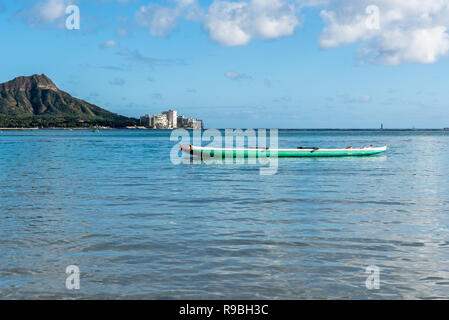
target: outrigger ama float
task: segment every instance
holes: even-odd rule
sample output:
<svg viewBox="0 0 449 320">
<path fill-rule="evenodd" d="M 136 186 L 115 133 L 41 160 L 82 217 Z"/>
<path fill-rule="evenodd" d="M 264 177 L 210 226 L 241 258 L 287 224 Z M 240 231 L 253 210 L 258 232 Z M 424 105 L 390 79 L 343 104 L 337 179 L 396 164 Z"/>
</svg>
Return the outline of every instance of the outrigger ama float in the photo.
<svg viewBox="0 0 449 320">
<path fill-rule="evenodd" d="M 191 145 L 187 146 L 180 145 L 181 150 L 191 155 L 203 157 L 274 157 L 330 157 L 353 156 L 368 156 L 378 154 L 386 151 L 388 146 L 378 147 L 370 146 L 358 148 L 349 147 L 342 149 L 327 149 L 315 147 L 299 147 L 295 149 L 281 149 L 259 148 L 222 148 L 200 147 Z"/>
</svg>

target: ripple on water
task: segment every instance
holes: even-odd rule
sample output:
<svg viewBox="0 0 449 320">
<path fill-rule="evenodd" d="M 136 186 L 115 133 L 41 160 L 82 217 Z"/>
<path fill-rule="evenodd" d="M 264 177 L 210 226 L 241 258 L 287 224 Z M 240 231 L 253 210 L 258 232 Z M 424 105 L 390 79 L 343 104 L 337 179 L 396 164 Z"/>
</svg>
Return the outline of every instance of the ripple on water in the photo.
<svg viewBox="0 0 449 320">
<path fill-rule="evenodd" d="M 435 132 L 324 132 L 280 131 L 280 144 L 286 147 L 296 147 L 299 143 L 326 147 L 352 145 L 387 144 L 391 147 L 385 156 L 366 158 L 310 159 L 280 159 L 277 175 L 260 177 L 258 165 L 222 165 L 185 162 L 178 166 L 170 164 L 169 153 L 172 146 L 167 132 L 113 130 L 103 133 L 45 131 L 2 134 L 0 138 L 0 298 L 112 298 L 161 299 L 228 298 L 255 299 L 342 298 L 350 299 L 449 298 L 449 257 L 447 240 L 449 203 L 447 192 L 449 184 L 448 136 Z M 74 263 L 81 268 L 83 288 L 75 295 L 65 289 L 65 267 Z M 365 267 L 375 265 L 381 269 L 381 290 L 371 291 L 365 288 Z"/>
</svg>

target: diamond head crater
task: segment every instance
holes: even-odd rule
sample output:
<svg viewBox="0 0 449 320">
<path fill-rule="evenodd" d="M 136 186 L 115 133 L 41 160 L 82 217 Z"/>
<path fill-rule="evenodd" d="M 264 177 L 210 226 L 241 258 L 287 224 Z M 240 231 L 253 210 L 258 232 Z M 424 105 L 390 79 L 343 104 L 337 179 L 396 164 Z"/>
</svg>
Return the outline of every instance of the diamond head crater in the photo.
<svg viewBox="0 0 449 320">
<path fill-rule="evenodd" d="M 0 84 L 0 128 L 87 128 L 98 127 L 123 128 L 135 126 L 139 125 L 139 120 L 116 114 L 80 99 L 73 97 L 69 94 L 59 89 L 50 78 L 43 74 L 42 75 L 22 76 L 16 78 L 10 81 Z"/>
</svg>

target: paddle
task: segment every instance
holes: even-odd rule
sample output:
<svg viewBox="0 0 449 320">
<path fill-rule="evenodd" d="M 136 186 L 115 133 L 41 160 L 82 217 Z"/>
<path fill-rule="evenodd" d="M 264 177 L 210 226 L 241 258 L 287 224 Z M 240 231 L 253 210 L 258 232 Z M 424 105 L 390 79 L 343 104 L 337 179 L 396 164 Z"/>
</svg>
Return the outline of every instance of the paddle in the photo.
<svg viewBox="0 0 449 320">
<path fill-rule="evenodd" d="M 312 153 L 320 149 L 319 147 L 298 147 L 296 148 L 301 150 L 306 149 L 312 149 L 311 153 Z"/>
</svg>

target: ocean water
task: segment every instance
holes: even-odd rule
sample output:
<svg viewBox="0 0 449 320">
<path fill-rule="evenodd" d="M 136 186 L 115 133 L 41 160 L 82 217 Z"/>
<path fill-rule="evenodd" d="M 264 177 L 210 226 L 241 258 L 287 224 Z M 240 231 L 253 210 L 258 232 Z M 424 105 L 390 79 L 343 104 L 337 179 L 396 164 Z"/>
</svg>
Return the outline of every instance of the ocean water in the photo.
<svg viewBox="0 0 449 320">
<path fill-rule="evenodd" d="M 110 299 L 367 299 L 449 298 L 449 132 L 439 131 L 279 131 L 279 147 L 313 146 L 334 147 L 389 144 L 387 153 L 372 157 L 279 159 L 277 175 L 260 176 L 258 165 L 214 164 L 185 161 L 178 165 L 171 164 L 170 151 L 174 144 L 166 131 L 113 130 L 100 132 L 50 130 L 46 131 L 20 131 L 0 133 L 0 299 L 49 299 Z M 80 290 L 66 290 L 66 268 L 71 264 L 80 268 Z M 367 277 L 366 268 L 372 265 L 379 267 L 379 289 L 369 290 L 365 284 Z"/>
</svg>

